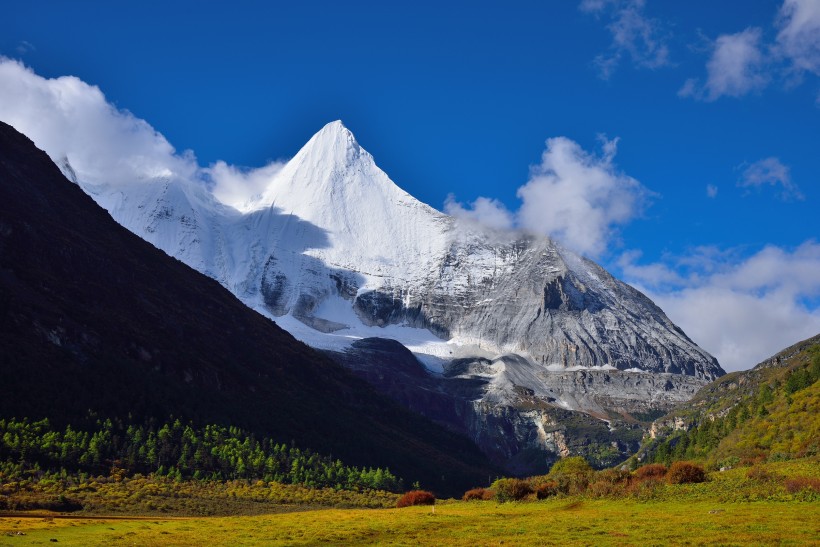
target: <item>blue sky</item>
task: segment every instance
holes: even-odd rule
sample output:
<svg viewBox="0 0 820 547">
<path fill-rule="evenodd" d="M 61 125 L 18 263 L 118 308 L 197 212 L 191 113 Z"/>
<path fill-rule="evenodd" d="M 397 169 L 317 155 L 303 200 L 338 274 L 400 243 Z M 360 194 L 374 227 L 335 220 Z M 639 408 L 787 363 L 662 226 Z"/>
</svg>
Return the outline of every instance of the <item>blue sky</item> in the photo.
<svg viewBox="0 0 820 547">
<path fill-rule="evenodd" d="M 253 169 L 292 156 L 324 123 L 341 118 L 397 185 L 436 208 L 552 235 L 595 259 L 654 298 L 685 331 L 729 369 L 746 368 L 791 343 L 820 331 L 820 215 L 816 214 L 820 190 L 820 1 L 812 0 L 662 2 L 658 0 L 582 0 L 554 2 L 347 2 L 237 2 L 216 6 L 200 2 L 6 2 L 0 22 L 0 54 L 42 80 L 70 75 L 100 89 L 109 103 L 146 121 L 180 153 L 191 149 L 202 167 L 220 161 Z M 20 119 L 21 77 L 10 71 L 0 87 L 0 119 L 34 127 L 39 121 Z"/>
</svg>

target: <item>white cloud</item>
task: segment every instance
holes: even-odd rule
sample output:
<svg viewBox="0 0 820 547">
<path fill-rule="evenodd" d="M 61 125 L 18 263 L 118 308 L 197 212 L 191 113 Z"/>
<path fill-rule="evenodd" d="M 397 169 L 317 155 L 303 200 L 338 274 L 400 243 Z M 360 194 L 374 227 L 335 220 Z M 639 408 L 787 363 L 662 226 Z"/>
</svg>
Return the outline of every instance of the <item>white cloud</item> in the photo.
<svg viewBox="0 0 820 547">
<path fill-rule="evenodd" d="M 708 184 L 706 188 L 706 193 L 709 198 L 716 198 L 716 197 L 718 193 L 718 188 L 716 185 Z"/>
<path fill-rule="evenodd" d="M 511 229 L 514 225 L 514 216 L 500 201 L 483 197 L 478 198 L 468 206 L 456 201 L 455 196 L 451 193 L 447 198 L 444 205 L 444 209 L 446 213 L 457 218 L 466 219 L 482 224 L 495 229 Z"/>
<path fill-rule="evenodd" d="M 799 72 L 806 71 L 816 74 L 820 74 L 820 3 L 816 0 L 785 0 L 780 10 L 776 23 L 779 30 L 776 41 L 776 52 L 790 60 L 793 69 Z"/>
<path fill-rule="evenodd" d="M 259 196 L 270 183 L 273 178 L 284 166 L 284 162 L 272 162 L 263 167 L 254 169 L 244 169 L 230 165 L 221 160 L 203 170 L 213 182 L 212 194 L 220 201 L 237 209 L 241 209 L 251 201 Z"/>
<path fill-rule="evenodd" d="M 565 137 L 548 138 L 540 165 L 532 166 L 529 180 L 516 191 L 522 203 L 517 211 L 511 212 L 498 200 L 480 197 L 467 207 L 450 195 L 445 203 L 445 211 L 453 216 L 479 222 L 494 228 L 513 228 L 552 237 L 576 252 L 593 257 L 602 254 L 618 235 L 618 228 L 641 214 L 648 198 L 653 194 L 633 178 L 618 171 L 613 162 L 617 149 L 618 139 L 608 140 L 601 135 L 602 153 L 598 155 L 586 151 L 577 143 Z"/>
<path fill-rule="evenodd" d="M 761 50 L 761 28 L 748 28 L 739 33 L 719 36 L 714 44 L 711 57 L 706 66 L 707 72 L 706 82 L 701 86 L 697 79 L 688 79 L 679 91 L 679 96 L 688 97 L 709 101 L 714 101 L 722 96 L 739 97 L 767 86 L 766 60 Z"/>
<path fill-rule="evenodd" d="M 599 16 L 608 12 L 611 20 L 607 27 L 613 37 L 609 53 L 598 55 L 594 61 L 603 79 L 609 79 L 624 57 L 630 58 L 633 64 L 640 68 L 656 69 L 670 64 L 668 47 L 660 29 L 660 24 L 657 20 L 647 17 L 644 12 L 645 0 L 583 0 L 580 5 L 580 10 Z"/>
<path fill-rule="evenodd" d="M 38 75 L 18 61 L 0 57 L 0 119 L 27 135 L 57 163 L 62 165 L 66 158 L 78 179 L 91 184 L 118 184 L 158 178 L 176 178 L 214 187 L 215 196 L 233 207 L 244 202 L 260 191 L 266 177 L 270 177 L 280 166 L 274 163 L 260 169 L 244 171 L 220 162 L 208 168 L 201 168 L 190 150 L 179 154 L 168 141 L 148 123 L 127 111 L 118 109 L 108 102 L 100 89 L 72 76 L 47 79 Z"/>
<path fill-rule="evenodd" d="M 128 112 L 119 110 L 109 104 L 98 87 L 89 85 L 75 77 L 68 76 L 52 79 L 42 78 L 18 62 L 0 57 L 0 118 L 25 134 L 57 162 L 67 156 L 78 177 L 91 183 L 120 182 L 165 176 L 191 177 L 198 168 L 192 154 L 178 154 L 168 141 L 147 123 Z"/>
<path fill-rule="evenodd" d="M 759 28 L 748 28 L 740 33 L 720 35 L 715 42 L 711 57 L 707 64 L 707 78 L 704 84 L 693 78 L 687 80 L 677 94 L 682 97 L 691 97 L 702 100 L 713 101 L 723 96 L 738 97 L 765 88 L 774 77 L 787 87 L 799 83 L 806 74 L 820 75 L 820 2 L 816 0 L 784 0 L 773 25 L 777 35 L 775 41 L 762 42 L 763 31 Z"/>
<path fill-rule="evenodd" d="M 617 226 L 625 224 L 640 214 L 650 193 L 635 179 L 617 171 L 613 163 L 618 140 L 604 141 L 603 154 L 599 156 L 586 152 L 575 142 L 564 137 L 548 139 L 541 164 L 532 169 L 530 180 L 517 191 L 522 203 L 517 215 L 519 227 L 534 232 L 552 236 L 577 252 L 593 256 L 601 255 L 617 232 Z"/>
<path fill-rule="evenodd" d="M 640 253 L 625 253 L 619 262 L 624 279 L 639 288 L 658 304 L 692 339 L 716 357 L 727 371 L 747 369 L 782 349 L 798 341 L 820 333 L 820 311 L 816 304 L 820 291 L 820 243 L 808 241 L 792 251 L 770 245 L 748 257 L 741 257 L 737 251 L 720 251 L 713 248 L 698 248 L 686 257 L 666 257 L 663 262 L 644 265 L 637 264 Z"/>
<path fill-rule="evenodd" d="M 792 199 L 803 200 L 804 198 L 797 185 L 792 182 L 789 168 L 780 162 L 778 158 L 774 157 L 770 157 L 750 164 L 745 168 L 737 185 L 744 188 L 755 188 L 759 189 L 764 186 L 778 186 L 782 187 L 778 197 L 784 200 L 788 200 Z"/>
</svg>

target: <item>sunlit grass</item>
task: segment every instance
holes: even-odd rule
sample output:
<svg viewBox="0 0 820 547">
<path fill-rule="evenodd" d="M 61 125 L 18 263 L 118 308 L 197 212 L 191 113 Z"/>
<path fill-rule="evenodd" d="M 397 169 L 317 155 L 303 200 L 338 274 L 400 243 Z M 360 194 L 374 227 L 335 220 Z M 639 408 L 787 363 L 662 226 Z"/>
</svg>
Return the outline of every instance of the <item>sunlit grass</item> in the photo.
<svg viewBox="0 0 820 547">
<path fill-rule="evenodd" d="M 277 544 L 300 545 L 331 544 L 456 545 L 496 545 L 502 542 L 514 545 L 576 544 L 581 545 L 630 545 L 705 544 L 740 545 L 781 544 L 805 545 L 820 544 L 820 504 L 801 502 L 755 502 L 751 503 L 673 502 L 644 503 L 632 500 L 587 500 L 564 498 L 532 503 L 452 502 L 430 507 L 373 510 L 363 509 L 330 509 L 249 517 L 216 517 L 196 519 L 92 521 L 81 519 L 53 520 L 12 518 L 0 519 L 0 543 L 18 545 L 45 544 L 56 538 L 61 545 L 162 544 Z M 27 535 L 7 536 L 21 531 Z"/>
<path fill-rule="evenodd" d="M 820 476 L 820 465 L 816 457 L 711 473 L 708 482 L 693 484 L 654 483 L 633 493 L 599 498 L 593 493 L 554 497 L 541 501 L 502 503 L 494 501 L 438 501 L 435 506 L 418 506 L 399 509 L 337 508 L 271 502 L 270 492 L 299 499 L 306 494 L 296 487 L 234 482 L 187 492 L 196 485 L 131 481 L 97 484 L 92 494 L 100 499 L 122 494 L 120 488 L 163 486 L 173 514 L 190 514 L 189 501 L 226 503 L 236 495 L 236 507 L 221 514 L 253 507 L 259 514 L 251 516 L 178 517 L 152 516 L 97 520 L 89 518 L 94 512 L 85 511 L 66 518 L 26 518 L 22 515 L 0 519 L 0 545 L 40 545 L 56 543 L 60 545 L 209 545 L 213 544 L 310 545 L 368 544 L 391 545 L 578 545 L 820 545 L 820 499 L 814 489 L 789 494 L 782 485 L 787 478 Z M 230 489 L 227 497 L 220 488 Z"/>
</svg>

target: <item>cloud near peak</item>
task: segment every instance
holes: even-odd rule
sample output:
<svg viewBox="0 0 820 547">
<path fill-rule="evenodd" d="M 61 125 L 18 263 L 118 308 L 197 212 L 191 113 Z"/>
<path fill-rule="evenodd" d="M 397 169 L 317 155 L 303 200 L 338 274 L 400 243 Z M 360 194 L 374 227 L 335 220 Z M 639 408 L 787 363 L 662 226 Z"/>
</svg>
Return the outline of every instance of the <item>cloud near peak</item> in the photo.
<svg viewBox="0 0 820 547">
<path fill-rule="evenodd" d="M 208 187 L 217 199 L 230 206 L 239 207 L 259 192 L 282 165 L 275 162 L 261 168 L 248 170 L 218 162 L 211 166 L 201 167 L 192 151 L 179 152 L 147 122 L 111 104 L 100 89 L 73 76 L 45 79 L 18 61 L 0 56 L 0 118 L 28 136 L 59 165 L 69 164 L 77 179 L 90 184 L 123 184 L 160 178 L 188 180 Z"/>
<path fill-rule="evenodd" d="M 614 164 L 618 139 L 608 140 L 602 137 L 602 149 L 600 155 L 585 151 L 577 142 L 565 137 L 548 138 L 540 163 L 532 167 L 529 180 L 516 191 L 522 203 L 517 211 L 512 212 L 497 200 L 481 197 L 468 206 L 460 203 L 451 195 L 445 205 L 446 212 L 455 216 L 481 222 L 496 228 L 516 228 L 537 234 L 550 236 L 579 253 L 594 257 L 601 255 L 618 236 L 618 227 L 626 224 L 641 214 L 651 193 L 635 179 L 618 171 Z"/>
</svg>

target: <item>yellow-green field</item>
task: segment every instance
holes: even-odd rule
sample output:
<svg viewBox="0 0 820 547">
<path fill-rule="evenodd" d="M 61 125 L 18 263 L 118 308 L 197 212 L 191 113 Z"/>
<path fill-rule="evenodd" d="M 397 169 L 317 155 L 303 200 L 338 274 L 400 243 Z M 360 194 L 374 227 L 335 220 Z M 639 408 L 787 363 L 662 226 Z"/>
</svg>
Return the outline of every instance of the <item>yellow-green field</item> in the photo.
<svg viewBox="0 0 820 547">
<path fill-rule="evenodd" d="M 251 544 L 316 545 L 360 544 L 427 545 L 664 545 L 673 544 L 766 545 L 820 545 L 820 504 L 813 502 L 751 502 L 747 503 L 665 502 L 644 503 L 632 500 L 589 500 L 556 499 L 534 503 L 458 502 L 441 503 L 435 506 L 398 509 L 328 509 L 248 517 L 217 517 L 182 519 L 112 520 L 21 518 L 0 518 L 0 544 L 7 545 L 60 545 L 230 545 Z"/>
</svg>

